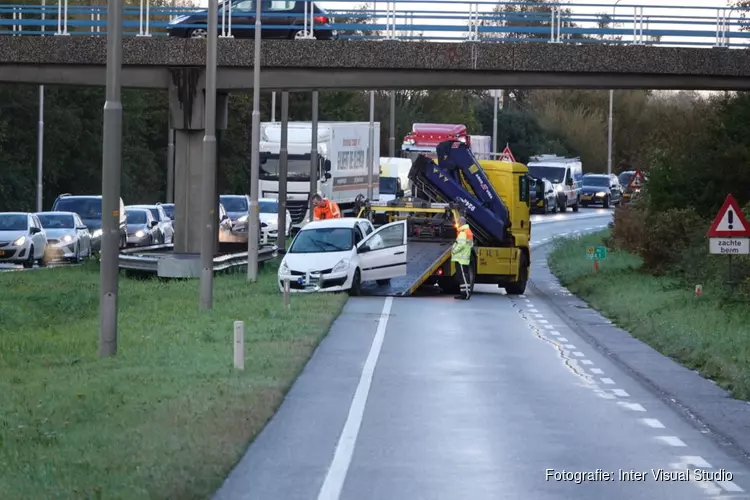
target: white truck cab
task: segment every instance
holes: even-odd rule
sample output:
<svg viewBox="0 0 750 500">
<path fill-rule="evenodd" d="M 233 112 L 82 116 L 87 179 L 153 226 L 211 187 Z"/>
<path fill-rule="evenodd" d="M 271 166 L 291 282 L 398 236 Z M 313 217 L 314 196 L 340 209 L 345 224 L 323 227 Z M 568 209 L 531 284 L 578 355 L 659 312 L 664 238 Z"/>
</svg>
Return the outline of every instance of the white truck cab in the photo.
<svg viewBox="0 0 750 500">
<path fill-rule="evenodd" d="M 530 175 L 540 179 L 545 178 L 551 182 L 556 194 L 557 204 L 560 211 L 565 212 L 569 206 L 577 213 L 580 205 L 580 198 L 583 176 L 582 164 L 580 158 L 567 158 L 550 154 L 531 157 L 527 165 Z"/>
</svg>

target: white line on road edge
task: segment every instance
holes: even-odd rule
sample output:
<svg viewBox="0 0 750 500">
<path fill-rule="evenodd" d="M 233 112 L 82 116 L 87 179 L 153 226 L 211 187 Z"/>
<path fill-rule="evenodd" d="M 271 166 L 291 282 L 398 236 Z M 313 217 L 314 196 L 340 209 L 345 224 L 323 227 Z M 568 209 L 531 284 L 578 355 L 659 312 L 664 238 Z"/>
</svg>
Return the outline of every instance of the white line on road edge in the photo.
<svg viewBox="0 0 750 500">
<path fill-rule="evenodd" d="M 373 341 L 351 404 L 348 416 L 337 444 L 333 459 L 318 496 L 318 500 L 338 500 L 340 496 L 352 458 L 363 416 L 374 372 L 384 339 L 387 324 L 392 304 L 392 297 L 386 297 Z"/>
<path fill-rule="evenodd" d="M 665 428 L 665 426 L 657 419 L 643 418 L 645 419 L 640 419 L 640 421 L 653 428 Z"/>
<path fill-rule="evenodd" d="M 580 362 L 585 365 L 591 365 L 594 363 L 590 360 L 581 360 Z"/>
<path fill-rule="evenodd" d="M 621 389 L 613 389 L 612 391 L 616 396 L 623 397 L 629 397 L 629 394 L 625 391 Z"/>
<path fill-rule="evenodd" d="M 684 447 L 687 446 L 684 442 L 677 437 L 675 436 L 659 436 L 655 438 L 659 440 L 660 440 L 672 446 L 680 447 Z"/>
<path fill-rule="evenodd" d="M 590 371 L 595 374 L 603 374 L 603 371 L 601 369 L 595 368 L 591 368 Z"/>
</svg>

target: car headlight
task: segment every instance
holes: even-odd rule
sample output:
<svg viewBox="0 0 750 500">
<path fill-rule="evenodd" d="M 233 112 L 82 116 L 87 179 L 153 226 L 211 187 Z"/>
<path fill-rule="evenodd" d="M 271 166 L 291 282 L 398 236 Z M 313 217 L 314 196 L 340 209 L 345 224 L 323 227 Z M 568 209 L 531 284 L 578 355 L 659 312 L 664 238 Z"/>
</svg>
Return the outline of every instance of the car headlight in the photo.
<svg viewBox="0 0 750 500">
<path fill-rule="evenodd" d="M 561 192 L 565 190 L 564 189 L 563 185 L 560 184 L 556 186 L 556 190 L 557 192 Z"/>
<path fill-rule="evenodd" d="M 24 236 L 22 236 L 18 238 L 13 242 L 14 247 L 15 246 L 23 246 L 26 241 L 26 237 Z"/>
<path fill-rule="evenodd" d="M 278 270 L 279 274 L 286 275 L 290 274 L 290 270 L 285 261 L 282 261 L 282 262 Z"/>
<path fill-rule="evenodd" d="M 60 239 L 64 242 L 68 243 L 73 241 L 73 237 L 70 235 L 65 235 Z"/>
<path fill-rule="evenodd" d="M 102 235 L 102 230 L 100 229 L 96 229 L 92 234 L 92 235 L 94 238 L 99 237 Z"/>
<path fill-rule="evenodd" d="M 596 196 L 603 197 L 607 195 L 607 193 L 602 191 L 596 193 Z"/>
<path fill-rule="evenodd" d="M 247 215 L 243 215 L 236 220 L 239 222 L 247 222 L 248 218 L 248 216 Z"/>
<path fill-rule="evenodd" d="M 337 263 L 332 269 L 332 273 L 338 272 L 342 272 L 348 270 L 350 263 L 349 259 L 343 259 Z"/>
<path fill-rule="evenodd" d="M 145 236 L 145 232 L 142 230 L 137 230 L 135 234 L 136 237 L 140 238 Z"/>
</svg>

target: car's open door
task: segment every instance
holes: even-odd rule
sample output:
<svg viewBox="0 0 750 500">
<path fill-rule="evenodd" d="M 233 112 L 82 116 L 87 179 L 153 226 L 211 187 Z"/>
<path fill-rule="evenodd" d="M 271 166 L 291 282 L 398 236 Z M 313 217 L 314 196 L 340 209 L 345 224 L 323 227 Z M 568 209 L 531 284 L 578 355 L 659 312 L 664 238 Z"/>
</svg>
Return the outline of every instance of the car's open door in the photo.
<svg viewBox="0 0 750 500">
<path fill-rule="evenodd" d="M 406 274 L 407 250 L 407 222 L 403 220 L 385 225 L 374 231 L 357 245 L 357 251 L 359 255 L 361 274 L 361 280 L 366 281 L 386 279 L 402 276 Z"/>
</svg>

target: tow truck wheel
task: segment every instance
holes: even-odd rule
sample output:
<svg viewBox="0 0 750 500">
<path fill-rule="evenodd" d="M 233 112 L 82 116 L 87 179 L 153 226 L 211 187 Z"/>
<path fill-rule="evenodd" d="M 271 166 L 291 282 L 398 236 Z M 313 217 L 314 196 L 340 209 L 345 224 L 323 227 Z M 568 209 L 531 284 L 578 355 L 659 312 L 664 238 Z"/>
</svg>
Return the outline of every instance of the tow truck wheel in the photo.
<svg viewBox="0 0 750 500">
<path fill-rule="evenodd" d="M 576 199 L 576 201 L 574 205 L 572 207 L 573 212 L 578 212 L 579 210 L 579 199 Z"/>
<path fill-rule="evenodd" d="M 520 265 L 519 278 L 517 282 L 507 284 L 505 287 L 506 293 L 509 295 L 521 295 L 525 293 L 528 277 L 528 260 L 525 254 L 523 254 Z"/>
<path fill-rule="evenodd" d="M 566 212 L 567 210 L 567 199 L 565 198 L 561 198 L 559 206 L 560 212 Z"/>
<path fill-rule="evenodd" d="M 356 269 L 352 280 L 352 284 L 349 290 L 349 296 L 357 296 L 361 295 L 361 274 L 359 269 Z"/>
</svg>

